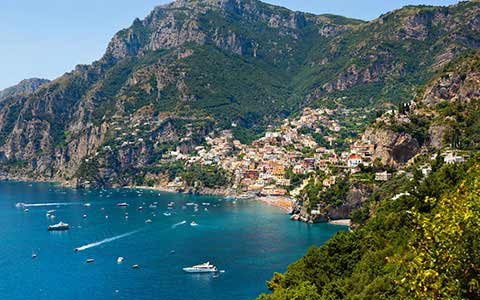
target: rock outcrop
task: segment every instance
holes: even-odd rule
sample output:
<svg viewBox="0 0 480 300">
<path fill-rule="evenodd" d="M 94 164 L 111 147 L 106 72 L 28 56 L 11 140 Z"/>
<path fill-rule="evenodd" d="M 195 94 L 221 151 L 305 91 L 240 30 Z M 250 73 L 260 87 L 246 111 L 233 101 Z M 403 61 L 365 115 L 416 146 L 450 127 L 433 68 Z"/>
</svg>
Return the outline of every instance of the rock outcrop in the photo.
<svg viewBox="0 0 480 300">
<path fill-rule="evenodd" d="M 397 133 L 390 129 L 382 128 L 371 128 L 366 131 L 361 139 L 370 141 L 374 146 L 373 160 L 380 159 L 383 164 L 393 166 L 397 166 L 401 164 L 404 164 L 420 152 L 421 146 L 417 140 L 408 133 Z"/>
</svg>

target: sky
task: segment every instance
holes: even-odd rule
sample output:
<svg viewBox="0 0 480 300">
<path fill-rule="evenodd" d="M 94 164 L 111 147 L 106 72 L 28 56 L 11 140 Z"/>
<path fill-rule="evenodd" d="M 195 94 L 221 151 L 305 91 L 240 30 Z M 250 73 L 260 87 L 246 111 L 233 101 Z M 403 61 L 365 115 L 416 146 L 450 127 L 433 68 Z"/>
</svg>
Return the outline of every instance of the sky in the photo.
<svg viewBox="0 0 480 300">
<path fill-rule="evenodd" d="M 103 54 L 109 41 L 114 34 L 121 29 L 129 26 L 137 16 L 142 19 L 157 5 L 171 2 L 167 0 L 4 0 L 0 0 L 0 90 L 13 85 L 26 78 L 36 77 L 50 79 L 54 79 L 71 70 L 78 64 L 88 64 L 100 58 Z M 457 3 L 458 0 L 298 0 L 264 0 L 270 3 L 280 5 L 295 10 L 305 11 L 317 14 L 330 13 L 366 20 L 371 20 L 386 12 L 410 4 L 447 5 Z"/>
</svg>

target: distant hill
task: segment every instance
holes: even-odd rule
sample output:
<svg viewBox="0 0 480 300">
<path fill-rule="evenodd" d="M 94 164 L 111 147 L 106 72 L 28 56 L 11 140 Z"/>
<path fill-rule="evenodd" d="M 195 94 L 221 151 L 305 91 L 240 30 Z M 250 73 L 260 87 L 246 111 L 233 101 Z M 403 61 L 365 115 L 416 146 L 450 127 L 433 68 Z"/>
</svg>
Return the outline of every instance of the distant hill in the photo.
<svg viewBox="0 0 480 300">
<path fill-rule="evenodd" d="M 462 2 L 451 7 L 410 6 L 385 14 L 370 23 L 332 15 L 315 15 L 293 11 L 254 0 L 180 0 L 156 8 L 143 20 L 136 19 L 130 27 L 119 32 L 113 37 L 104 56 L 90 65 L 81 65 L 32 94 L 4 98 L 0 105 L 0 158 L 8 173 L 51 180 L 74 180 L 79 174 L 92 173 L 92 178 L 104 185 L 131 183 L 140 170 L 154 166 L 166 149 L 179 147 L 185 152 L 202 142 L 203 137 L 213 130 L 232 129 L 237 138 L 247 142 L 271 125 L 306 106 L 322 106 L 337 103 L 352 107 L 388 107 L 411 99 L 416 90 L 447 64 L 466 51 L 480 47 L 480 2 Z M 139 124 L 137 132 L 125 132 L 125 124 Z"/>
<path fill-rule="evenodd" d="M 51 81 L 48 81 L 50 80 L 35 78 L 30 78 L 32 79 L 26 79 L 21 81 L 21 82 L 14 86 L 5 89 L 0 91 L 0 99 L 12 96 L 21 95 L 28 95 L 33 93 L 37 90 L 43 85 Z"/>
</svg>

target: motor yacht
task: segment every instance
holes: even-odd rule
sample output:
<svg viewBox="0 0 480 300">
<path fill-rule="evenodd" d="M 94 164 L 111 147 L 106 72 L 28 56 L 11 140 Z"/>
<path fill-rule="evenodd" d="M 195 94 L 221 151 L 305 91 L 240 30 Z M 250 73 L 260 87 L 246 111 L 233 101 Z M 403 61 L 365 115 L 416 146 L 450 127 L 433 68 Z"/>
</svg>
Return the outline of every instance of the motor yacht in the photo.
<svg viewBox="0 0 480 300">
<path fill-rule="evenodd" d="M 182 270 L 188 273 L 217 273 L 218 271 L 218 269 L 213 265 L 209 263 L 211 262 L 209 262 L 202 264 L 193 266 L 191 267 L 186 267 Z"/>
</svg>

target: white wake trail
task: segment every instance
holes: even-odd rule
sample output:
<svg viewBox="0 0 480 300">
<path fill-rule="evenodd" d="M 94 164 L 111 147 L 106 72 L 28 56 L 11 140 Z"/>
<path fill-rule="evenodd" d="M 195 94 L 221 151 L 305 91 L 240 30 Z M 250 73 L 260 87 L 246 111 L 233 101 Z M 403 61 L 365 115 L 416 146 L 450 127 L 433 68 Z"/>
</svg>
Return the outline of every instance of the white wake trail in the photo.
<svg viewBox="0 0 480 300">
<path fill-rule="evenodd" d="M 58 206 L 67 206 L 76 205 L 80 205 L 83 203 L 70 203 L 66 202 L 68 203 L 35 203 L 31 204 L 27 203 L 17 203 L 16 206 L 19 207 L 39 207 Z"/>
<path fill-rule="evenodd" d="M 173 229 L 179 226 L 187 223 L 187 221 L 183 221 L 178 223 L 177 223 L 173 225 L 172 224 L 172 229 Z"/>
<path fill-rule="evenodd" d="M 136 231 L 129 232 L 124 234 L 109 238 L 96 242 L 92 243 L 79 247 L 75 249 L 76 252 L 80 251 L 84 251 L 84 250 L 99 246 L 103 244 L 112 242 L 116 240 L 124 238 L 134 234 L 140 232 L 140 230 L 136 230 Z"/>
</svg>

